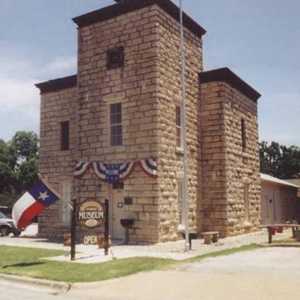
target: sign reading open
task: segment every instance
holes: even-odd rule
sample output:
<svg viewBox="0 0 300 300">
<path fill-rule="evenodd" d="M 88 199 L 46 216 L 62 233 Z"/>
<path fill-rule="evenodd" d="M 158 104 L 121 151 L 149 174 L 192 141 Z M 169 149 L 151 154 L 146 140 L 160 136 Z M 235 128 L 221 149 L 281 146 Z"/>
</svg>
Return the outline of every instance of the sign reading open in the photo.
<svg viewBox="0 0 300 300">
<path fill-rule="evenodd" d="M 94 228 L 98 226 L 103 225 L 104 219 L 104 210 L 102 204 L 96 201 L 86 201 L 80 205 L 78 216 L 79 222 L 81 226 L 89 228 Z"/>
</svg>

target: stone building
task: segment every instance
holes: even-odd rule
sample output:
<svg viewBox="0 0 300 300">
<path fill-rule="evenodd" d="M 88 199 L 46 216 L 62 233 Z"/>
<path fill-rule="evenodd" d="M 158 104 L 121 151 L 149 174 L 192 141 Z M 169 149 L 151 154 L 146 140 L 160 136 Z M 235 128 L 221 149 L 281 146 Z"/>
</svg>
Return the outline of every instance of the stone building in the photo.
<svg viewBox="0 0 300 300">
<path fill-rule="evenodd" d="M 169 0 L 131 0 L 112 5 L 75 18 L 78 29 L 78 74 L 37 84 L 41 92 L 40 172 L 62 195 L 61 201 L 47 210 L 40 218 L 39 234 L 44 237 L 57 238 L 69 230 L 70 212 L 68 201 L 75 197 L 79 203 L 88 200 L 110 200 L 110 232 L 113 239 L 124 239 L 124 230 L 120 224 L 122 218 L 134 218 L 134 224 L 130 232 L 130 241 L 138 243 L 153 243 L 179 239 L 178 227 L 182 222 L 182 165 L 183 157 L 180 113 L 181 90 L 180 75 L 181 70 L 179 8 Z M 185 13 L 184 18 L 184 32 L 186 48 L 187 122 L 189 221 L 190 229 L 199 232 L 217 230 L 224 236 L 239 234 L 257 229 L 260 222 L 260 189 L 257 118 L 257 101 L 260 94 L 227 68 L 208 71 L 203 70 L 202 38 L 206 31 Z M 115 168 L 120 179 L 112 181 L 106 175 L 110 174 L 111 168 Z M 78 228 L 78 232 L 85 233 L 83 228 Z"/>
</svg>

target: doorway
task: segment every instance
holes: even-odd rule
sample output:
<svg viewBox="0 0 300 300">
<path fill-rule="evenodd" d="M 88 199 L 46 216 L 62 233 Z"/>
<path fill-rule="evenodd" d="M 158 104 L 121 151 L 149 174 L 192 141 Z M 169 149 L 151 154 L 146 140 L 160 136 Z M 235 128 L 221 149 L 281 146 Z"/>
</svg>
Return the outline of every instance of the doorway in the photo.
<svg viewBox="0 0 300 300">
<path fill-rule="evenodd" d="M 265 193 L 263 194 L 262 209 L 262 218 L 263 224 L 273 224 L 274 220 L 274 203 L 273 195 L 269 193 Z"/>
<path fill-rule="evenodd" d="M 121 224 L 121 220 L 124 214 L 124 190 L 121 188 L 117 187 L 112 189 L 112 198 L 110 202 L 111 219 L 110 226 L 110 232 L 112 239 L 113 240 L 122 242 L 125 238 L 125 230 Z"/>
</svg>

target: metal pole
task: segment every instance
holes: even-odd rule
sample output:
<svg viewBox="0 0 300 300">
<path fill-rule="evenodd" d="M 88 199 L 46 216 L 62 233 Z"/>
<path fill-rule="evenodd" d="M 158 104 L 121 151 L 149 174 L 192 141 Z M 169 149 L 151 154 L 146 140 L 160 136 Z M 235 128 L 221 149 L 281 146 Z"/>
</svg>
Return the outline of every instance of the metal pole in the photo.
<svg viewBox="0 0 300 300">
<path fill-rule="evenodd" d="M 104 229 L 105 227 L 104 234 L 104 241 L 105 239 L 104 252 L 105 256 L 107 256 L 109 253 L 109 201 L 110 200 L 106 199 L 104 205 L 105 210 L 104 214 L 105 218 Z"/>
<path fill-rule="evenodd" d="M 72 210 L 71 227 L 71 261 L 74 261 L 76 258 L 76 228 L 77 210 L 77 203 L 76 198 L 73 198 L 72 205 L 73 206 Z"/>
<path fill-rule="evenodd" d="M 184 182 L 183 187 L 183 212 L 185 232 L 185 252 L 189 251 L 189 222 L 188 218 L 189 212 L 188 189 L 188 178 L 187 174 L 188 168 L 188 159 L 186 135 L 187 135 L 186 120 L 186 59 L 185 46 L 184 35 L 183 12 L 183 3 L 182 5 L 183 0 L 179 0 L 180 8 L 180 40 L 181 62 L 181 90 L 182 88 L 181 95 L 182 96 L 181 103 L 181 117 L 182 131 L 183 153 L 184 151 L 183 160 L 183 178 Z"/>
</svg>

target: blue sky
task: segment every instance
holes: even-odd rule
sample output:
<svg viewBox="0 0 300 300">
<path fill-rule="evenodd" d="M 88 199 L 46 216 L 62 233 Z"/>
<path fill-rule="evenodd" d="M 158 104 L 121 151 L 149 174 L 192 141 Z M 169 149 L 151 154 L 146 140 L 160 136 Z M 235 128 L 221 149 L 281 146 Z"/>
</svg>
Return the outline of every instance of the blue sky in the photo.
<svg viewBox="0 0 300 300">
<path fill-rule="evenodd" d="M 204 55 L 205 69 L 227 66 L 258 90 L 264 96 L 260 99 L 259 111 L 260 139 L 278 141 L 284 144 L 295 144 L 300 146 L 300 58 L 300 21 L 299 16 L 300 4 L 298 0 L 277 1 L 271 0 L 184 0 L 185 10 L 208 31 L 204 39 Z M 76 69 L 77 34 L 75 25 L 71 19 L 76 16 L 112 3 L 110 0 L 0 0 L 0 138 L 8 140 L 18 130 L 33 130 L 38 132 L 39 124 L 39 94 L 33 83 L 75 73 Z"/>
</svg>

